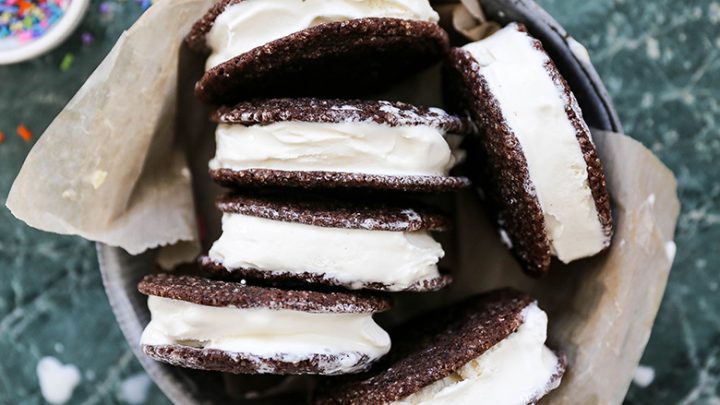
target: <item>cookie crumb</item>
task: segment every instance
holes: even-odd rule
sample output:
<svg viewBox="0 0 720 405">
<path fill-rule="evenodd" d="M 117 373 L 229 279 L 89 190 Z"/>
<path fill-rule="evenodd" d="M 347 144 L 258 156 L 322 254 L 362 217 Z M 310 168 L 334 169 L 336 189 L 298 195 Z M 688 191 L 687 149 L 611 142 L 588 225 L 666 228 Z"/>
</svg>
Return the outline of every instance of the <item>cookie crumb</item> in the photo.
<svg viewBox="0 0 720 405">
<path fill-rule="evenodd" d="M 94 189 L 96 190 L 98 189 L 102 186 L 106 179 L 108 174 L 106 171 L 100 170 L 96 170 L 93 174 L 91 179 L 91 183 Z"/>
</svg>

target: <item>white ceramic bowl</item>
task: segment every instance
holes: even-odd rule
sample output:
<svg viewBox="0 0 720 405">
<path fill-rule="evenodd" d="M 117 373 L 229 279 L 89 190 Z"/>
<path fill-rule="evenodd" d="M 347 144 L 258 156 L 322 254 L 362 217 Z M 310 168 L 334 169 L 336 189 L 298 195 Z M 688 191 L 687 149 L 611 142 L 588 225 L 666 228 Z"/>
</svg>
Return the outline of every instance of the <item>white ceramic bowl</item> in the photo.
<svg viewBox="0 0 720 405">
<path fill-rule="evenodd" d="M 0 40 L 0 65 L 17 63 L 31 59 L 47 52 L 54 48 L 64 41 L 75 29 L 82 19 L 89 5 L 89 0 L 72 0 L 69 5 L 64 14 L 43 36 L 28 42 L 21 42 L 13 37 L 7 37 Z"/>
</svg>

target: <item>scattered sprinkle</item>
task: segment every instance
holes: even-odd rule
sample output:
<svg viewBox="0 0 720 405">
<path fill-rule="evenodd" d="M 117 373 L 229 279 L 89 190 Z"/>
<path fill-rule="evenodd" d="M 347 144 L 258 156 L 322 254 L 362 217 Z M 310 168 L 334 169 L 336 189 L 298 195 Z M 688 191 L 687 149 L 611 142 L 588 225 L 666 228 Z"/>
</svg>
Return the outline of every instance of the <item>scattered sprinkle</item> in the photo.
<svg viewBox="0 0 720 405">
<path fill-rule="evenodd" d="M 119 399 L 131 405 L 138 405 L 146 402 L 149 390 L 152 384 L 152 381 L 146 373 L 142 372 L 130 376 L 121 382 L 119 390 Z"/>
<path fill-rule="evenodd" d="M 20 124 L 17 128 L 17 133 L 25 142 L 29 142 L 31 141 L 33 136 L 31 131 L 23 124 Z"/>
<path fill-rule="evenodd" d="M 151 0 L 136 0 L 137 4 L 140 5 L 143 10 L 147 10 L 153 3 L 153 1 Z"/>
<path fill-rule="evenodd" d="M 63 58 L 59 66 L 60 70 L 64 72 L 69 70 L 71 67 L 74 61 L 74 55 L 71 53 L 66 53 Z"/>
<path fill-rule="evenodd" d="M 0 3 L 0 39 L 7 37 L 15 37 L 22 43 L 29 42 L 44 35 L 52 25 L 58 21 L 64 14 L 71 0 L 3 0 Z"/>
<path fill-rule="evenodd" d="M 90 45 L 94 42 L 94 38 L 92 34 L 88 32 L 83 32 L 81 35 L 81 41 L 82 45 L 86 46 Z"/>
<path fill-rule="evenodd" d="M 655 371 L 652 367 L 641 365 L 639 365 L 636 370 L 634 374 L 633 381 L 636 385 L 642 388 L 648 387 L 653 381 L 655 377 Z"/>
<path fill-rule="evenodd" d="M 100 13 L 104 15 L 110 13 L 111 11 L 111 5 L 107 2 L 101 2 L 98 9 Z"/>
<path fill-rule="evenodd" d="M 107 177 L 108 173 L 106 171 L 100 170 L 96 170 L 93 174 L 91 179 L 91 183 L 94 189 L 99 189 L 105 181 Z"/>
<path fill-rule="evenodd" d="M 64 404 L 70 399 L 75 388 L 79 383 L 81 379 L 80 373 L 77 367 L 71 364 L 66 365 L 62 364 L 59 360 L 51 356 L 47 356 L 40 359 L 36 367 L 36 371 L 42 395 L 45 400 L 52 404 Z"/>
<path fill-rule="evenodd" d="M 0 131 L 0 144 L 4 143 L 6 137 L 4 133 L 5 132 Z"/>
</svg>

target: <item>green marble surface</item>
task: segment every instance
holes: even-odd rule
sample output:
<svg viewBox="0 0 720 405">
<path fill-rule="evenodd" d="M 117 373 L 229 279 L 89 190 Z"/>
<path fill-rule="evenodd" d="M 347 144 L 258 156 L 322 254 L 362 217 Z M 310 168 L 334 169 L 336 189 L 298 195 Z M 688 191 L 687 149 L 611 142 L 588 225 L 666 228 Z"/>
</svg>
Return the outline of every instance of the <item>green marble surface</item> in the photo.
<svg viewBox="0 0 720 405">
<path fill-rule="evenodd" d="M 676 236 L 677 255 L 669 286 L 649 344 L 642 361 L 644 376 L 655 373 L 650 384 L 632 384 L 626 403 L 631 404 L 720 404 L 718 389 L 720 378 L 720 295 L 718 291 L 720 256 L 720 137 L 718 130 L 720 116 L 720 3 L 715 1 L 541 0 L 541 4 L 562 23 L 571 34 L 586 45 L 617 106 L 626 131 L 649 147 L 677 174 L 683 207 Z M 46 234 L 24 226 L 4 209 L 0 209 L 0 404 L 35 404 L 44 402 L 36 371 L 38 360 L 47 355 L 76 366 L 82 376 L 69 402 L 74 404 L 119 403 L 167 403 L 161 392 L 148 381 L 117 328 L 102 287 L 93 245 L 78 238 Z M 108 12 L 100 13 L 100 2 L 93 0 L 89 13 L 78 30 L 62 47 L 32 62 L 0 68 L 0 129 L 7 137 L 0 145 L 0 203 L 4 203 L 9 187 L 33 141 L 25 142 L 14 133 L 21 122 L 38 136 L 107 53 L 118 36 L 143 12 L 140 6 L 133 1 L 107 1 Z M 94 43 L 84 46 L 79 37 L 83 31 L 94 35 Z M 66 54 L 74 55 L 73 62 L 65 72 L 59 68 Z"/>
</svg>

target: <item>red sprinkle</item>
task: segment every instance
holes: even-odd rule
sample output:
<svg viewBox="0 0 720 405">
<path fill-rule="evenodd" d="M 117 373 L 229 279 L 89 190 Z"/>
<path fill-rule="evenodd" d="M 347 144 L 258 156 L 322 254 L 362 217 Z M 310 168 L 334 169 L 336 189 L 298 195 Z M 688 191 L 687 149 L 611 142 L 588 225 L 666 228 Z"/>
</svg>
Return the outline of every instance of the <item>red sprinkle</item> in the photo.
<svg viewBox="0 0 720 405">
<path fill-rule="evenodd" d="M 19 9 L 22 14 L 26 14 L 28 10 L 32 7 L 32 4 L 29 3 L 23 0 L 20 0 L 18 3 Z"/>
<path fill-rule="evenodd" d="M 5 136 L 4 132 L 0 131 L 0 144 L 2 144 L 5 140 L 6 137 Z"/>
<path fill-rule="evenodd" d="M 32 139 L 32 133 L 24 124 L 20 124 L 17 128 L 17 134 L 26 142 L 30 142 Z"/>
</svg>

